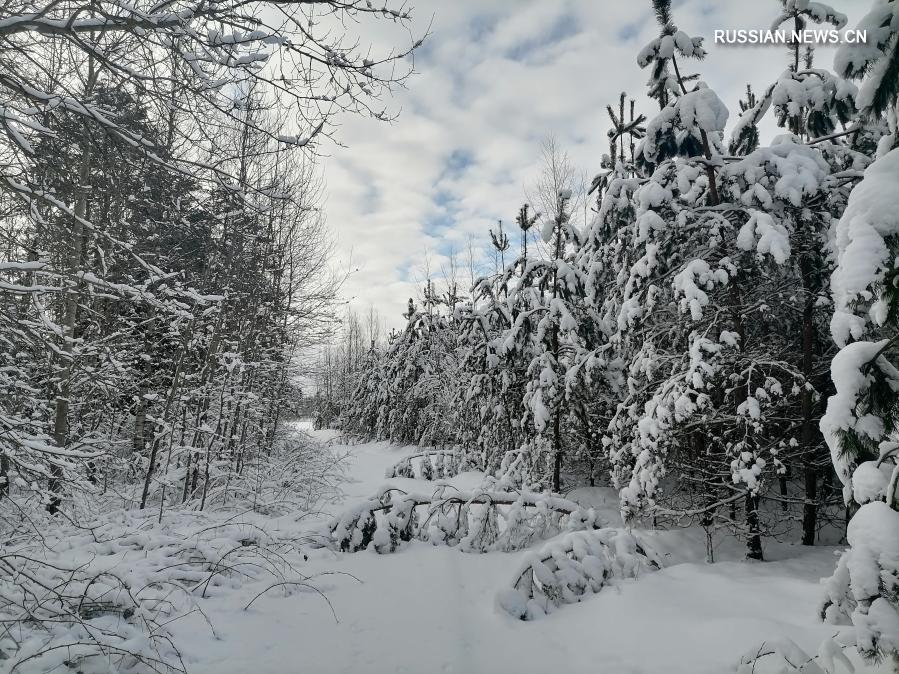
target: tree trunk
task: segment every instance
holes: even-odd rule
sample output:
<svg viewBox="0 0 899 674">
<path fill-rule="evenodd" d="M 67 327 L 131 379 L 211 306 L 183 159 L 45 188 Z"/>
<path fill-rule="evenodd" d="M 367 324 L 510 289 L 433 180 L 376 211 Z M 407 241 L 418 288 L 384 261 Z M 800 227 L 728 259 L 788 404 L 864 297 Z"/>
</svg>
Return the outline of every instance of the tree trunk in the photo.
<svg viewBox="0 0 899 674">
<path fill-rule="evenodd" d="M 0 451 L 0 499 L 8 495 L 10 489 L 8 476 L 9 470 L 9 460 L 7 454 L 4 452 Z"/>
<path fill-rule="evenodd" d="M 145 388 L 141 386 L 138 392 L 138 399 L 135 414 L 135 418 L 132 443 L 133 451 L 139 454 L 143 454 L 146 449 L 146 438 L 145 431 L 147 407 L 145 397 Z"/>
<path fill-rule="evenodd" d="M 814 402 L 812 392 L 809 388 L 813 371 L 815 351 L 814 309 L 815 293 L 812 284 L 813 271 L 809 262 L 804 260 L 802 266 L 805 295 L 802 330 L 802 372 L 806 379 L 801 395 L 802 424 L 800 441 L 804 465 L 805 500 L 804 501 L 802 527 L 802 545 L 814 545 L 817 526 L 817 482 L 818 478 L 813 456 L 817 426 L 814 419 Z"/>
<path fill-rule="evenodd" d="M 804 474 L 805 482 L 805 501 L 803 509 L 803 528 L 802 545 L 814 545 L 817 531 L 817 483 L 818 477 L 817 470 L 812 465 L 806 465 Z"/>
<path fill-rule="evenodd" d="M 758 496 L 748 492 L 746 496 L 746 515 L 749 533 L 747 541 L 747 558 L 761 561 L 764 559 L 761 538 L 759 512 L 758 514 L 759 499 Z"/>
<path fill-rule="evenodd" d="M 62 346 L 62 366 L 58 375 L 53 430 L 52 434 L 54 443 L 58 448 L 65 448 L 68 440 L 68 419 L 73 367 L 75 328 L 78 312 L 77 288 L 68 287 L 64 296 L 62 329 L 64 336 Z M 84 227 L 83 222 L 87 214 L 91 165 L 91 140 L 85 128 L 82 143 L 82 154 L 79 175 L 79 189 L 81 193 L 75 205 L 71 236 L 71 243 L 67 263 L 67 270 L 71 277 L 75 275 L 81 263 L 84 241 Z M 51 476 L 48 482 L 49 499 L 46 508 L 49 513 L 54 514 L 58 511 L 61 501 L 60 495 L 62 472 L 61 468 L 54 461 L 50 468 Z M 89 76 L 89 88 L 93 80 Z"/>
<path fill-rule="evenodd" d="M 179 392 L 185 356 L 188 349 L 190 339 L 193 333 L 194 321 L 192 318 L 183 336 L 182 342 L 162 416 L 162 427 L 159 433 L 154 434 L 151 446 L 148 466 L 143 485 L 140 505 L 140 509 L 145 509 L 149 493 L 149 489 L 155 469 L 156 460 L 160 442 L 164 433 L 169 434 L 170 442 L 172 432 L 170 414 L 175 399 Z M 169 451 L 169 459 L 172 452 Z"/>
<path fill-rule="evenodd" d="M 560 420 L 561 414 L 557 412 L 554 419 L 553 440 L 554 463 L 553 472 L 552 487 L 553 491 L 558 492 L 561 490 L 561 480 L 560 480 L 562 461 L 562 452 L 560 438 L 561 429 L 560 426 Z"/>
</svg>

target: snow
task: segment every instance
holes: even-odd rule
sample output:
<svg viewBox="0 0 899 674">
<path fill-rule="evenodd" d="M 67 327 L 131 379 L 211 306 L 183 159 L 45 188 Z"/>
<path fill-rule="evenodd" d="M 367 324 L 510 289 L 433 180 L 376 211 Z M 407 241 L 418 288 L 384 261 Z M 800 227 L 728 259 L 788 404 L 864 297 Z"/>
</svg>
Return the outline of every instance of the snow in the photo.
<svg viewBox="0 0 899 674">
<path fill-rule="evenodd" d="M 680 302 L 680 309 L 683 314 L 689 312 L 694 322 L 702 319 L 703 313 L 702 309 L 709 304 L 709 298 L 703 288 L 710 290 L 717 285 L 726 285 L 730 279 L 725 269 L 719 268 L 713 270 L 705 260 L 695 259 L 687 263 L 682 271 L 675 275 L 672 284 L 677 296 L 684 295 Z"/>
<path fill-rule="evenodd" d="M 693 124 L 710 134 L 723 131 L 729 115 L 728 109 L 713 90 L 702 85 L 694 90 L 685 94 L 677 101 L 681 120 L 684 125 L 688 127 Z"/>
<path fill-rule="evenodd" d="M 249 586 L 231 594 L 221 593 L 205 601 L 202 608 L 215 628 L 215 635 L 198 613 L 171 625 L 176 639 L 184 646 L 186 663 L 193 674 L 280 674 L 298 669 L 320 673 L 454 672 L 460 674 L 490 673 L 609 672 L 624 674 L 718 674 L 735 670 L 741 655 L 777 638 L 787 637 L 812 654 L 835 629 L 817 622 L 814 608 L 819 596 L 818 578 L 832 573 L 834 549 L 772 544 L 766 552 L 773 561 L 763 564 L 741 562 L 742 546 L 726 539 L 717 551 L 722 563 L 704 564 L 704 536 L 700 529 L 646 533 L 665 568 L 618 583 L 533 623 L 512 619 L 501 605 L 515 598 L 501 594 L 533 552 L 466 554 L 456 548 L 413 541 L 389 556 L 366 552 L 347 554 L 324 549 L 310 550 L 307 573 L 333 573 L 315 582 L 334 608 L 336 621 L 323 598 L 309 589 L 286 596 L 275 590 L 257 600 L 247 612 L 241 608 L 260 589 Z M 349 446 L 349 475 L 343 507 L 365 500 L 383 485 L 385 469 L 417 448 L 368 443 Z M 569 495 L 587 506 L 603 507 L 610 518 L 616 513 L 617 497 L 608 488 L 581 488 Z M 471 488 L 479 474 L 467 473 L 451 481 L 460 488 Z M 404 479 L 391 482 L 427 491 L 427 482 Z M 859 673 L 875 671 L 855 664 Z"/>
<path fill-rule="evenodd" d="M 739 178 L 746 183 L 746 190 L 741 196 L 741 201 L 748 206 L 757 204 L 764 209 L 770 209 L 772 204 L 771 191 L 777 197 L 797 207 L 801 206 L 805 199 L 819 192 L 830 171 L 827 163 L 814 147 L 796 143 L 793 135 L 782 135 L 774 138 L 770 147 L 761 147 L 727 167 L 727 172 L 732 176 Z"/>
<path fill-rule="evenodd" d="M 816 610 L 821 594 L 819 578 L 831 575 L 835 548 L 767 543 L 765 564 L 744 562 L 744 544 L 725 536 L 716 540 L 716 565 L 705 564 L 705 533 L 696 527 L 666 531 L 622 527 L 616 491 L 608 487 L 578 487 L 557 502 L 578 505 L 609 527 L 564 532 L 544 542 L 536 536 L 525 550 L 471 554 L 485 549 L 470 540 L 451 547 L 414 540 L 401 543 L 393 554 L 377 554 L 394 548 L 387 531 L 366 550 L 351 554 L 312 545 L 310 535 L 321 530 L 335 514 L 364 509 L 371 497 L 390 489 L 407 493 L 396 501 L 433 493 L 436 482 L 409 477 L 383 478 L 386 471 L 422 449 L 379 442 L 346 445 L 334 431 L 312 431 L 307 423 L 297 425 L 338 454 L 348 453 L 340 498 L 317 515 L 270 516 L 243 512 L 239 523 L 209 527 L 218 513 L 171 513 L 158 528 L 153 513 L 125 512 L 97 530 L 101 544 L 84 531 L 60 542 L 58 550 L 71 562 L 89 563 L 129 577 L 135 585 L 176 582 L 188 573 L 203 581 L 209 574 L 200 568 L 166 568 L 158 563 L 168 555 L 191 555 L 191 546 L 209 561 L 234 546 L 233 560 L 254 569 L 254 548 L 243 541 L 299 543 L 288 555 L 297 572 L 282 587 L 261 569 L 244 577 L 224 574 L 191 599 L 193 609 L 165 625 L 191 674 L 279 674 L 302 670 L 319 674 L 452 673 L 543 674 L 554 671 L 635 674 L 718 674 L 735 671 L 743 654 L 758 652 L 763 644 L 778 644 L 778 653 L 821 653 L 822 662 L 850 656 L 859 674 L 876 672 L 827 641 L 839 630 L 818 621 Z M 485 489 L 484 474 L 468 470 L 446 481 L 445 495 Z M 865 540 L 870 529 L 885 524 L 869 503 L 851 523 L 850 540 Z M 864 618 L 877 633 L 891 633 L 893 616 L 874 601 Z M 543 585 L 542 606 L 522 594 L 516 582 L 528 568 Z M 899 536 L 878 538 L 884 544 L 871 554 L 888 564 L 897 556 Z M 106 535 L 119 527 L 128 532 L 112 540 Z M 472 536 L 483 513 L 473 510 Z M 550 604 L 546 586 L 561 592 Z M 522 621 L 513 616 L 526 615 L 540 620 Z M 142 634 L 129 635 L 136 645 Z M 23 668 L 24 674 L 46 670 Z M 756 668 L 756 674 L 775 670 Z"/>
<path fill-rule="evenodd" d="M 881 284 L 885 276 L 895 265 L 885 239 L 899 235 L 899 190 L 895 189 L 899 181 L 899 149 L 895 149 L 869 166 L 865 172 L 864 179 L 855 186 L 849 198 L 847 207 L 836 229 L 837 268 L 832 275 L 831 286 L 835 304 L 835 310 L 831 325 L 834 341 L 842 347 L 850 338 L 860 339 L 864 329 L 864 319 L 854 314 L 853 305 L 856 301 L 867 301 L 874 298 L 874 288 Z M 883 313 L 874 311 L 871 317 L 876 323 Z"/>
<path fill-rule="evenodd" d="M 820 422 L 820 428 L 831 451 L 832 460 L 838 475 L 844 485 L 849 486 L 851 472 L 848 460 L 841 450 L 840 433 L 852 429 L 862 430 L 873 439 L 878 439 L 883 428 L 875 429 L 869 424 L 858 427 L 859 420 L 855 416 L 855 410 L 861 395 L 868 388 L 868 379 L 862 368 L 869 362 L 873 360 L 886 344 L 887 340 L 876 342 L 855 342 L 843 347 L 835 356 L 831 364 L 831 376 L 837 392 L 828 399 L 826 411 Z M 878 360 L 884 367 L 888 365 L 881 356 Z"/>
<path fill-rule="evenodd" d="M 654 163 L 659 149 L 657 141 L 673 129 L 682 129 L 692 133 L 694 129 L 706 133 L 711 144 L 710 150 L 716 150 L 718 141 L 728 119 L 729 111 L 714 91 L 700 81 L 694 90 L 679 96 L 647 123 L 645 137 L 637 153 L 644 156 L 648 162 Z M 645 198 L 641 198 L 641 207 L 645 207 Z"/>
<path fill-rule="evenodd" d="M 860 464 L 853 473 L 852 480 L 853 496 L 857 503 L 862 504 L 883 499 L 894 467 L 889 463 L 883 463 L 879 465 L 877 461 L 867 461 Z"/>
<path fill-rule="evenodd" d="M 826 614 L 829 620 L 835 622 L 851 613 L 851 619 L 857 630 L 856 637 L 858 649 L 871 659 L 879 654 L 899 651 L 899 614 L 888 598 L 895 597 L 899 586 L 899 513 L 882 501 L 876 501 L 863 505 L 850 521 L 846 537 L 851 547 L 841 555 L 836 572 L 826 585 L 830 605 Z"/>
<path fill-rule="evenodd" d="M 778 223 L 769 215 L 761 211 L 751 210 L 749 219 L 741 228 L 738 234 L 737 241 L 738 248 L 748 251 L 755 249 L 759 255 L 770 254 L 778 264 L 782 264 L 790 257 L 790 246 L 788 233 L 784 227 Z"/>
<path fill-rule="evenodd" d="M 889 561 L 895 566 L 899 561 L 899 512 L 894 511 L 884 502 L 878 501 L 863 506 L 850 521 L 847 532 L 847 539 L 855 554 L 867 553 L 873 560 L 884 559 Z M 879 569 L 873 563 L 852 567 L 853 577 L 852 592 L 859 601 L 878 594 L 881 578 Z"/>
<path fill-rule="evenodd" d="M 872 62 L 876 61 L 883 56 L 882 45 L 888 42 L 892 34 L 899 30 L 899 5 L 888 0 L 877 0 L 869 12 L 861 20 L 855 28 L 866 31 L 867 41 L 854 44 L 844 44 L 839 47 L 834 57 L 834 69 L 843 76 L 854 76 L 867 70 Z"/>
</svg>

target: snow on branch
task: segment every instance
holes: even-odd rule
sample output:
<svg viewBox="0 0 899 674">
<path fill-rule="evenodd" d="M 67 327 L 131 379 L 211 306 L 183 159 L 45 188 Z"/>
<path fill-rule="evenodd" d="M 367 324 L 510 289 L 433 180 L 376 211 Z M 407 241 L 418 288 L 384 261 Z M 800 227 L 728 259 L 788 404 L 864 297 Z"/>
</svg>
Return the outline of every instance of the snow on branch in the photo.
<svg viewBox="0 0 899 674">
<path fill-rule="evenodd" d="M 389 479 L 399 477 L 416 478 L 429 481 L 452 477 L 458 473 L 458 462 L 455 451 L 449 450 L 435 450 L 417 453 L 403 458 L 385 471 L 385 477 Z M 413 462 L 418 464 L 416 469 Z"/>
<path fill-rule="evenodd" d="M 203 612 L 200 600 L 252 582 L 264 584 L 257 596 L 277 587 L 289 592 L 291 587 L 314 588 L 315 576 L 302 573 L 306 532 L 296 527 L 272 528 L 253 516 L 237 517 L 232 513 L 177 513 L 157 523 L 153 514 L 127 510 L 81 526 L 48 524 L 47 536 L 54 545 L 39 546 L 31 542 L 8 544 L 0 555 L 0 623 L 19 626 L 0 635 L 0 658 L 9 672 L 72 670 L 173 673 L 187 671 L 166 625 L 186 615 Z"/>
<path fill-rule="evenodd" d="M 511 588 L 501 591 L 497 597 L 498 606 L 511 615 L 522 620 L 531 620 L 543 616 L 564 605 L 580 602 L 585 595 L 596 593 L 616 578 L 636 578 L 643 574 L 661 568 L 661 558 L 637 535 L 625 529 L 606 528 L 593 531 L 580 531 L 568 534 L 560 540 L 550 542 L 538 553 L 529 557 L 516 576 Z"/>
<path fill-rule="evenodd" d="M 748 652 L 740 660 L 736 674 L 785 674 L 792 672 L 807 674 L 835 674 L 840 671 L 854 674 L 855 669 L 852 663 L 843 651 L 850 646 L 855 646 L 854 642 L 847 644 L 838 643 L 835 639 L 828 638 L 822 642 L 816 655 L 811 655 L 788 636 L 763 642 L 757 649 Z M 841 665 L 841 669 L 836 668 L 837 663 Z"/>
<path fill-rule="evenodd" d="M 386 486 L 370 499 L 345 511 L 329 523 L 330 538 L 335 547 L 345 552 L 357 552 L 372 547 L 379 553 L 394 552 L 401 543 L 416 539 L 453 546 L 458 544 L 463 552 L 484 552 L 490 550 L 514 551 L 524 548 L 534 539 L 556 534 L 564 529 L 573 530 L 593 529 L 603 525 L 594 509 L 585 509 L 576 503 L 552 493 L 513 492 L 483 490 L 459 491 L 445 483 L 439 483 L 433 493 L 408 493 L 396 487 Z"/>
</svg>

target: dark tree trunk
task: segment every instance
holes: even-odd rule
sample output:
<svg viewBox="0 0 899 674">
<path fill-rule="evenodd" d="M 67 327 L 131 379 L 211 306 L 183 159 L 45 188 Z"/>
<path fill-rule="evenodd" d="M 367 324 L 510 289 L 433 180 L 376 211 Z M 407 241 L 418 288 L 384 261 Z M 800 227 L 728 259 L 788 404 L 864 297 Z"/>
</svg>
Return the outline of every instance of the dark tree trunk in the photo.
<svg viewBox="0 0 899 674">
<path fill-rule="evenodd" d="M 749 534 L 747 541 L 747 558 L 761 561 L 764 559 L 762 546 L 759 513 L 758 514 L 759 497 L 747 492 L 746 501 L 746 516 Z"/>
<path fill-rule="evenodd" d="M 10 490 L 8 474 L 9 472 L 9 460 L 6 453 L 0 453 L 0 498 L 8 495 Z"/>
<path fill-rule="evenodd" d="M 817 483 L 818 479 L 817 470 L 812 465 L 806 465 L 804 474 L 805 482 L 805 501 L 803 509 L 803 519 L 802 524 L 803 530 L 802 545 L 814 545 L 817 529 Z"/>
<path fill-rule="evenodd" d="M 553 440 L 554 464 L 553 471 L 552 488 L 554 492 L 559 492 L 561 488 L 561 480 L 560 480 L 562 461 L 562 450 L 560 444 L 560 435 L 561 431 L 560 424 L 560 413 L 557 412 L 554 419 Z"/>
<path fill-rule="evenodd" d="M 802 370 L 807 382 L 803 387 L 801 397 L 802 424 L 800 441 L 804 465 L 804 477 L 805 495 L 802 524 L 803 530 L 802 545 L 814 545 L 817 526 L 817 471 L 814 465 L 814 451 L 816 443 L 817 424 L 814 419 L 814 403 L 813 394 L 809 387 L 813 373 L 815 350 L 814 304 L 816 295 L 812 277 L 814 271 L 808 261 L 804 261 L 802 266 L 805 295 L 802 330 Z"/>
</svg>

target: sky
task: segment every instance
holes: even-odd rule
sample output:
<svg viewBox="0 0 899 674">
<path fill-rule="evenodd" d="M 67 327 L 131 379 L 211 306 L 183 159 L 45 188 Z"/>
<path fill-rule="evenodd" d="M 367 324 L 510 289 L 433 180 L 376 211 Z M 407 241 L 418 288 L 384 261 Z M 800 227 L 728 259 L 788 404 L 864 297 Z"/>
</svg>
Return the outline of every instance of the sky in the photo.
<svg viewBox="0 0 899 674">
<path fill-rule="evenodd" d="M 325 215 L 335 237 L 338 268 L 349 273 L 342 289 L 345 300 L 356 312 L 376 308 L 388 328 L 401 327 L 408 298 L 418 296 L 424 277 L 442 278 L 455 251 L 467 284 L 470 241 L 477 271 L 488 272 L 493 268 L 488 231 L 500 218 L 514 230 L 514 218 L 540 173 L 540 144 L 551 136 L 588 181 L 598 172 L 601 155 L 608 151 L 606 133 L 610 123 L 605 107 L 624 91 L 638 100 L 638 111 L 653 116 L 658 107 L 643 96 L 648 75 L 636 65 L 637 52 L 658 33 L 650 0 L 414 0 L 413 35 L 431 32 L 415 56 L 415 75 L 387 103 L 400 116 L 390 124 L 353 116 L 342 120 L 337 135 L 342 146 L 330 148 L 323 164 L 326 189 Z M 705 36 L 709 56 L 702 62 L 690 62 L 686 70 L 699 73 L 730 109 L 729 127 L 739 115 L 738 102 L 748 82 L 760 93 L 786 68 L 787 54 L 783 46 L 738 47 L 711 43 L 714 29 L 768 28 L 781 6 L 779 0 L 674 0 L 674 23 L 688 34 Z M 833 0 L 834 7 L 848 16 L 851 28 L 870 6 L 870 0 Z M 376 25 L 368 37 L 376 46 L 409 37 Z M 815 66 L 831 68 L 834 51 L 819 48 Z"/>
</svg>

